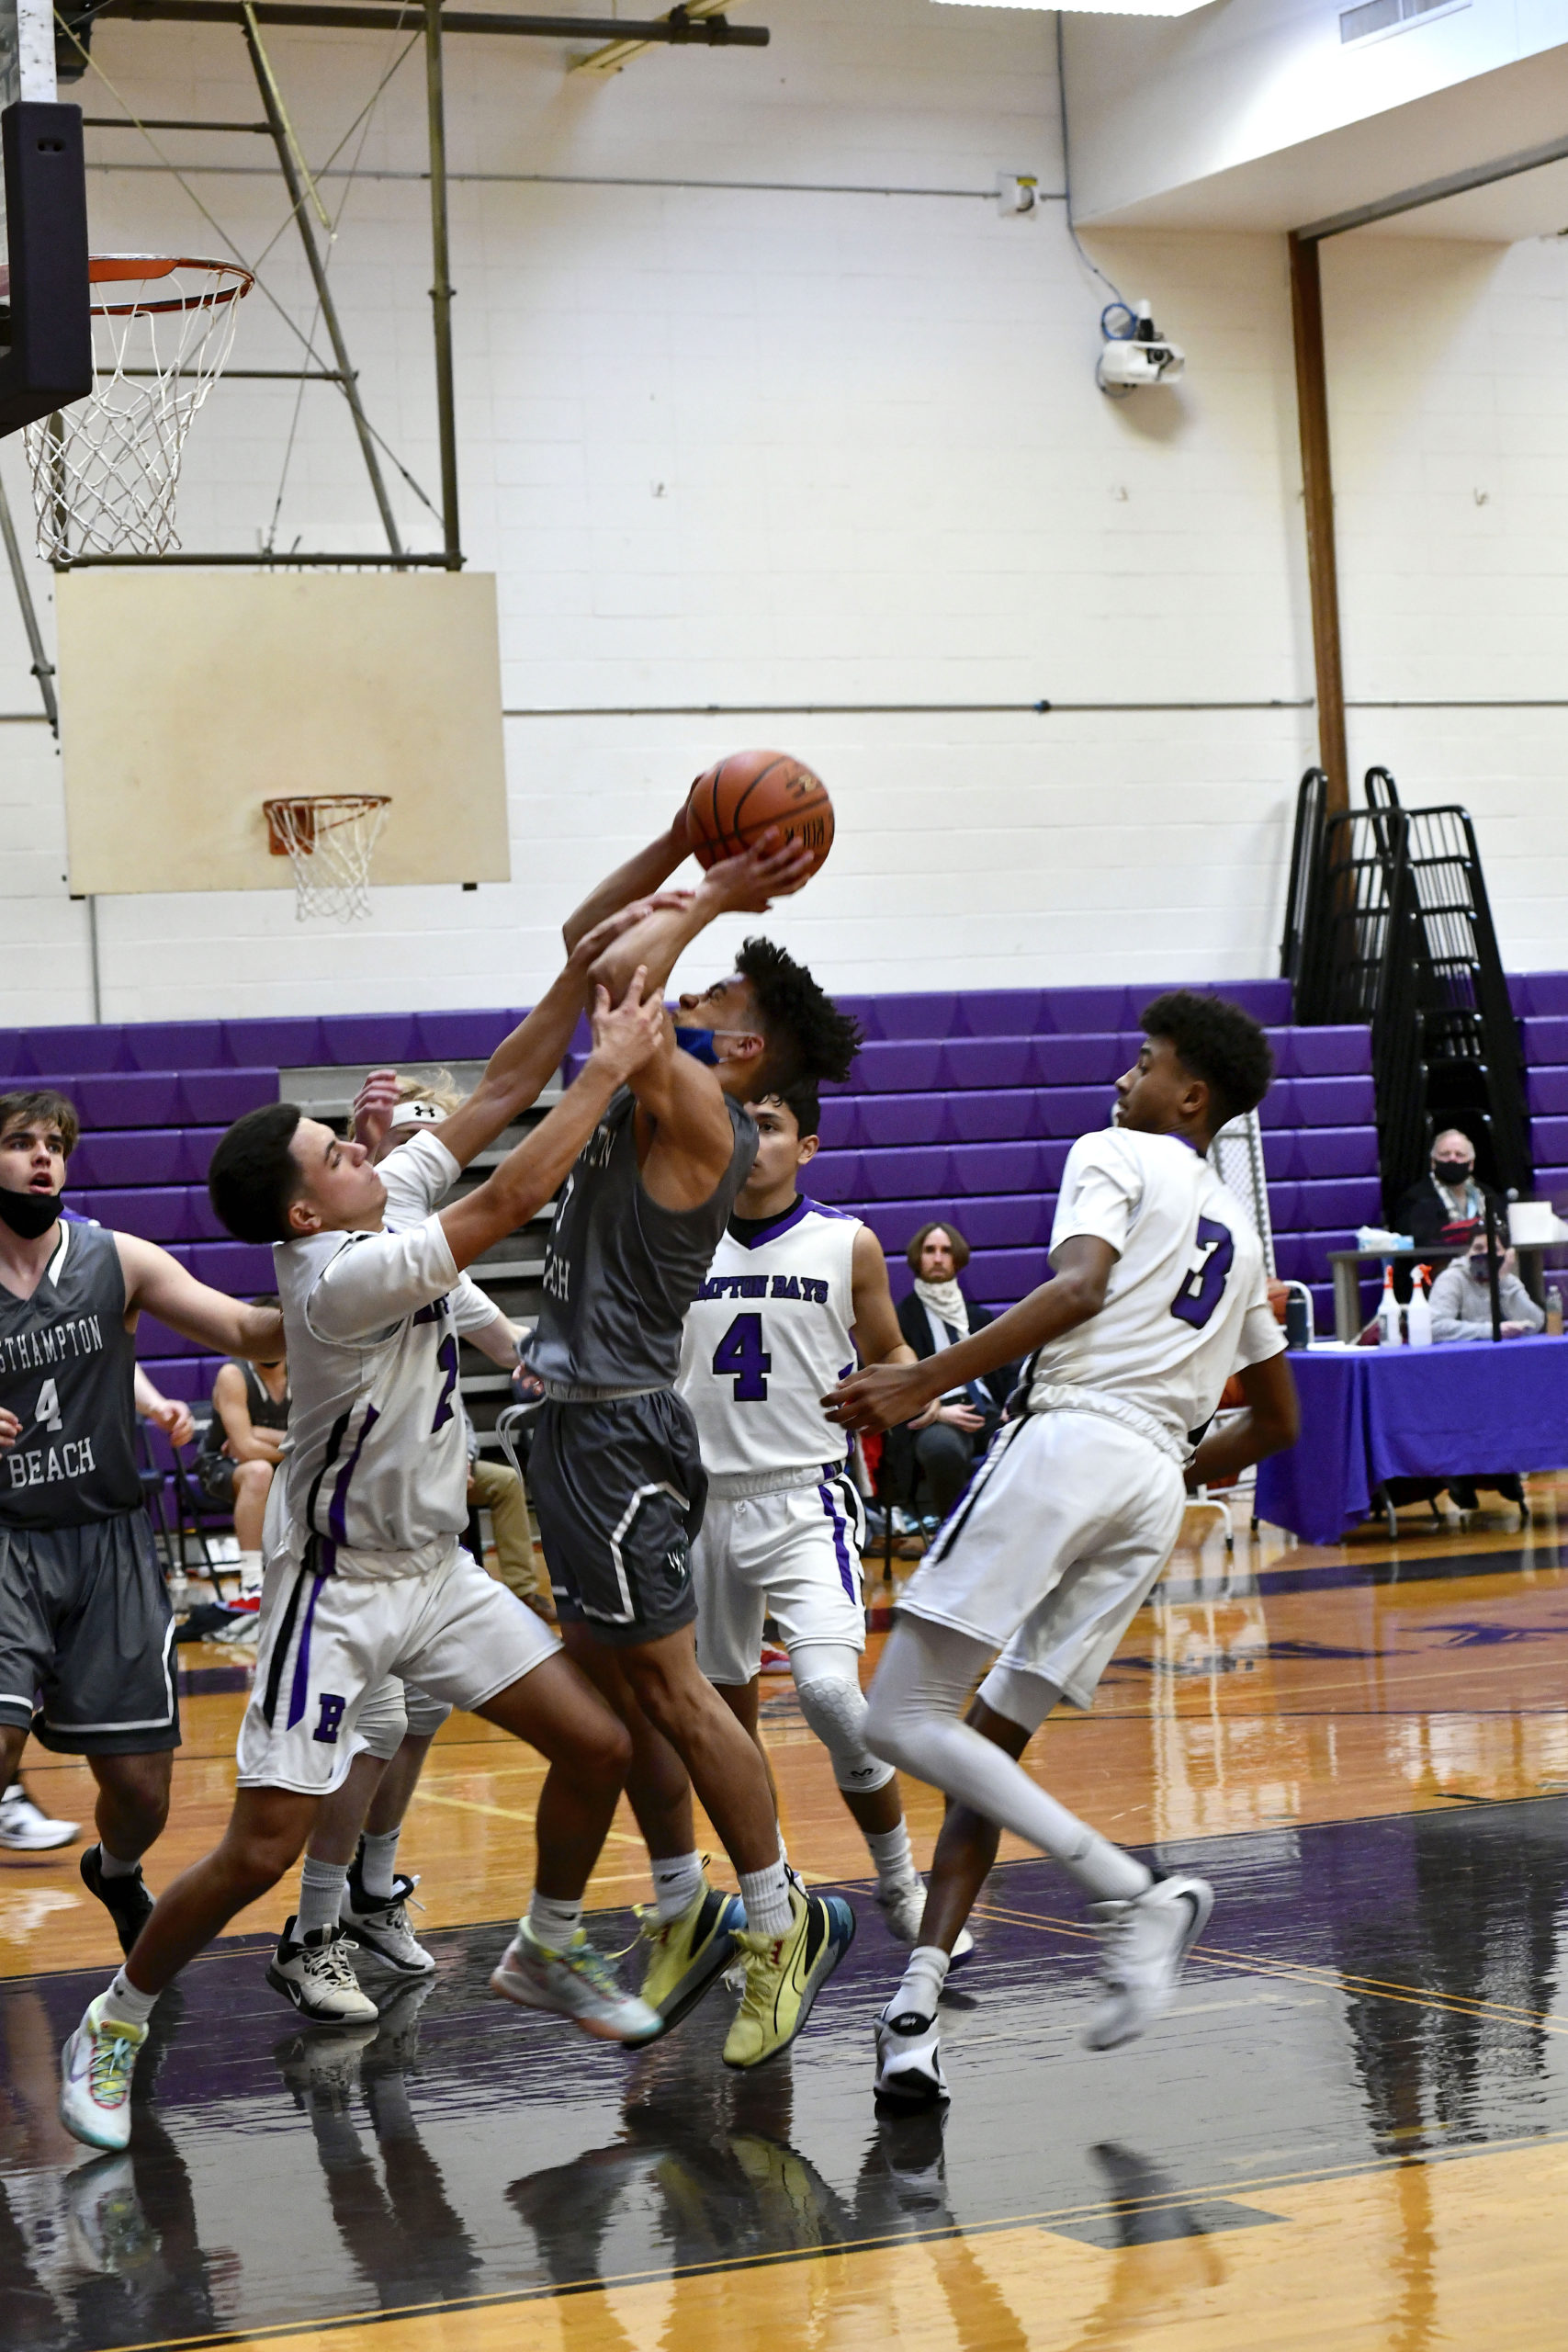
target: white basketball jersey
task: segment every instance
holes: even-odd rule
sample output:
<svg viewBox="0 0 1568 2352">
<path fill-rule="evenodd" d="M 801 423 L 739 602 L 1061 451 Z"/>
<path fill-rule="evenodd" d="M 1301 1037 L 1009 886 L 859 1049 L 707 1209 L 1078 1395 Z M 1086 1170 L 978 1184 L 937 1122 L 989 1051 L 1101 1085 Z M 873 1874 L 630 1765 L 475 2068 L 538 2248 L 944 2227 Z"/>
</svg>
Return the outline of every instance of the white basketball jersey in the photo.
<svg viewBox="0 0 1568 2352">
<path fill-rule="evenodd" d="M 750 1245 L 728 1231 L 720 1241 L 707 1278 L 685 1317 L 677 1392 L 694 1416 L 705 1468 L 718 1476 L 842 1464 L 846 1435 L 828 1421 L 818 1401 L 854 1364 L 852 1257 L 861 1221 L 801 1197 L 773 1227 Z"/>
<path fill-rule="evenodd" d="M 430 1213 L 461 1172 L 455 1159 L 428 1130 L 388 1156 L 379 1170 L 388 1190 L 385 1229 L 377 1233 L 326 1233 L 273 1245 L 288 1355 L 291 1405 L 287 1453 L 269 1500 L 265 1543 L 269 1556 L 286 1549 L 298 1557 L 311 1533 L 322 1540 L 324 1566 L 337 1566 L 339 1548 L 356 1556 L 340 1565 L 361 1575 L 416 1573 L 425 1562 L 406 1557 L 467 1527 L 467 1428 L 458 1394 L 458 1335 L 491 1321 L 498 1310 L 455 1263 L 440 1221 Z M 380 1566 L 365 1555 L 390 1555 Z"/>
<path fill-rule="evenodd" d="M 1037 1351 L 1027 1369 L 1032 1410 L 1069 1405 L 1075 1389 L 1122 1405 L 1159 1430 L 1168 1450 L 1187 1453 L 1190 1435 L 1209 1422 L 1230 1374 L 1282 1351 L 1284 1337 L 1267 1302 L 1262 1247 L 1245 1211 L 1196 1151 L 1176 1137 L 1113 1127 L 1078 1139 L 1066 1161 L 1052 1235 L 1052 1259 L 1070 1237 L 1100 1237 L 1117 1252 L 1102 1308 L 1089 1321 Z"/>
</svg>

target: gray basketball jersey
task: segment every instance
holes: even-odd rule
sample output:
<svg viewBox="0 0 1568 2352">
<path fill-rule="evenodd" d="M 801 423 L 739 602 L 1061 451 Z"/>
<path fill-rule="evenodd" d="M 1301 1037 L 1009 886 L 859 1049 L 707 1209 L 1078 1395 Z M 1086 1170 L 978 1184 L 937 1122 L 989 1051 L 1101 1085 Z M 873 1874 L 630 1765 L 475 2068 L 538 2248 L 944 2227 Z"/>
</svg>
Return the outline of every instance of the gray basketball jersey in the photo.
<svg viewBox="0 0 1568 2352">
<path fill-rule="evenodd" d="M 54 1529 L 107 1520 L 141 1507 L 141 1493 L 134 1440 L 134 1342 L 124 1325 L 127 1298 L 115 1236 L 100 1227 L 62 1219 L 49 1267 L 30 1299 L 21 1300 L 0 1283 L 0 1402 L 24 1424 L 14 1446 L 0 1453 L 0 1521 L 11 1526 Z"/>
<path fill-rule="evenodd" d="M 539 1377 L 558 1387 L 649 1390 L 673 1385 L 679 1367 L 683 1317 L 705 1281 L 732 1206 L 755 1160 L 759 1133 L 748 1111 L 726 1096 L 735 1143 L 729 1165 L 710 1200 L 694 1209 L 675 1212 L 654 1202 L 642 1184 L 637 1153 L 634 1095 L 623 1088 L 581 1151 L 558 1201 L 544 1272 L 545 1302 L 527 1357 Z"/>
</svg>

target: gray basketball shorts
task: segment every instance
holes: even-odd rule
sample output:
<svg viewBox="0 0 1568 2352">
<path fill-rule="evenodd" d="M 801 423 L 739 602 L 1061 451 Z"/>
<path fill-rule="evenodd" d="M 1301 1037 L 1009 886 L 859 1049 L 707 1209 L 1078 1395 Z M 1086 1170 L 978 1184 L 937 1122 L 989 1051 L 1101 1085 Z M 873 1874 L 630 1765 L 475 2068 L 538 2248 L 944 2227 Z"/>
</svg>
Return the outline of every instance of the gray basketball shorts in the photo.
<svg viewBox="0 0 1568 2352">
<path fill-rule="evenodd" d="M 707 1486 L 692 1415 L 672 1391 L 593 1403 L 547 1401 L 536 1423 L 528 1476 L 558 1619 L 582 1624 L 606 1645 L 630 1647 L 673 1633 L 694 1620 L 698 1607 L 690 1572 L 690 1550 L 702 1523 Z"/>
<path fill-rule="evenodd" d="M 141 1754 L 176 1747 L 181 1742 L 172 1653 L 173 1619 L 145 1512 L 140 1509 L 113 1518 L 45 1532 L 0 1524 L 0 1723 L 27 1727 L 51 1751 L 85 1755 Z"/>
</svg>

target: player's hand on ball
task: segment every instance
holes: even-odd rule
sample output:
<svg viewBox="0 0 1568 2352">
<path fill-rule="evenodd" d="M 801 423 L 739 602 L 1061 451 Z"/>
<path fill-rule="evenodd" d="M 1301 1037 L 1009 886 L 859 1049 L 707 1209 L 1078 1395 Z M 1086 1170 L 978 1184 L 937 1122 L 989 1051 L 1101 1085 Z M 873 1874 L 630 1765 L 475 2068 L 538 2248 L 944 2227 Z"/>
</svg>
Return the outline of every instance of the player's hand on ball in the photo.
<svg viewBox="0 0 1568 2352">
<path fill-rule="evenodd" d="M 389 1131 L 391 1114 L 397 1102 L 399 1076 L 394 1069 L 383 1069 L 370 1071 L 355 1100 L 353 1110 L 354 1138 L 375 1159 Z"/>
<path fill-rule="evenodd" d="M 651 1058 L 664 1038 L 666 1015 L 658 996 L 644 1003 L 643 991 L 647 978 L 647 967 L 639 965 L 619 1003 L 613 1006 L 607 988 L 597 986 L 592 1021 L 593 1044 L 589 1061 L 618 1085 Z"/>
<path fill-rule="evenodd" d="M 817 863 L 814 853 L 798 840 L 787 840 L 777 827 L 772 827 L 739 856 L 718 862 L 708 868 L 698 896 L 716 903 L 724 911 L 766 912 L 774 898 L 794 894 L 810 878 Z"/>
<path fill-rule="evenodd" d="M 927 1402 L 924 1365 L 901 1367 L 874 1366 L 849 1376 L 820 1400 L 829 1419 L 842 1427 L 864 1433 L 883 1431 L 918 1418 Z"/>
<path fill-rule="evenodd" d="M 0 1408 L 0 1449 L 9 1448 L 15 1444 L 22 1430 L 22 1423 L 15 1414 L 5 1408 Z"/>
</svg>

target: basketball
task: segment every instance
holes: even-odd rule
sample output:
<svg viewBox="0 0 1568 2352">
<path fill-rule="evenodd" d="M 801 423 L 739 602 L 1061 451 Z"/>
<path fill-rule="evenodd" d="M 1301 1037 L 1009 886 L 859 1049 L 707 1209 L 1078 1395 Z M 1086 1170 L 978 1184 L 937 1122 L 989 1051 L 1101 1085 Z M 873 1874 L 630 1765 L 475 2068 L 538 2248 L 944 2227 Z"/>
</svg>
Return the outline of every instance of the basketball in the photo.
<svg viewBox="0 0 1568 2352">
<path fill-rule="evenodd" d="M 688 830 L 695 855 L 705 867 L 740 854 L 771 827 L 777 826 L 786 840 L 797 839 L 814 853 L 813 873 L 825 862 L 834 840 L 834 811 L 822 780 L 796 758 L 776 751 L 752 750 L 729 754 L 694 781 L 687 801 Z"/>
</svg>

